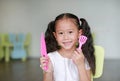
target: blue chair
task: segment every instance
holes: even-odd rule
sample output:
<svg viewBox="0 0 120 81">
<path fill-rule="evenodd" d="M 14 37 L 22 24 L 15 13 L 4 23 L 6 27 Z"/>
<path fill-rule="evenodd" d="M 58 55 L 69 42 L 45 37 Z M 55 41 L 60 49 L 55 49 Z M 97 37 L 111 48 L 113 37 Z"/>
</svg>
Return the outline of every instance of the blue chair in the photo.
<svg viewBox="0 0 120 81">
<path fill-rule="evenodd" d="M 9 36 L 9 41 L 12 43 L 16 42 L 16 35 L 12 33 L 10 33 Z"/>
<path fill-rule="evenodd" d="M 27 56 L 26 51 L 24 48 L 24 44 L 25 36 L 24 34 L 18 34 L 17 39 L 16 37 L 16 41 L 13 41 L 12 38 L 14 38 L 12 35 L 11 38 L 12 42 L 14 47 L 11 55 L 11 58 L 16 59 L 22 59 L 22 61 L 25 61 Z"/>
<path fill-rule="evenodd" d="M 17 41 L 20 42 L 24 43 L 25 42 L 25 38 L 26 38 L 24 34 L 20 33 L 18 35 Z"/>
</svg>

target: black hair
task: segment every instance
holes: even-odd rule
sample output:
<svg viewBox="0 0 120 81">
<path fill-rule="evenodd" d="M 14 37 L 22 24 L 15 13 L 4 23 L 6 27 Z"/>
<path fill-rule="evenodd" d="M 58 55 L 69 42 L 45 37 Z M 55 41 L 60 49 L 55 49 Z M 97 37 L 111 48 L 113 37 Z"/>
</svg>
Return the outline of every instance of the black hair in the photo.
<svg viewBox="0 0 120 81">
<path fill-rule="evenodd" d="M 55 20 L 50 22 L 48 25 L 48 27 L 45 33 L 45 38 L 47 49 L 47 53 L 55 51 L 60 49 L 60 47 L 57 42 L 54 36 L 53 32 L 55 32 L 55 29 L 57 21 L 62 19 L 64 18 L 68 18 L 74 20 L 74 22 L 78 28 L 78 30 L 82 29 L 82 34 L 86 36 L 88 38 L 86 42 L 82 47 L 82 49 L 83 53 L 87 60 L 91 68 L 91 70 L 94 76 L 95 72 L 95 59 L 94 52 L 93 39 L 92 37 L 90 28 L 87 22 L 84 18 L 79 19 L 76 15 L 69 13 L 64 13 L 62 14 L 61 14 L 55 18 Z"/>
</svg>

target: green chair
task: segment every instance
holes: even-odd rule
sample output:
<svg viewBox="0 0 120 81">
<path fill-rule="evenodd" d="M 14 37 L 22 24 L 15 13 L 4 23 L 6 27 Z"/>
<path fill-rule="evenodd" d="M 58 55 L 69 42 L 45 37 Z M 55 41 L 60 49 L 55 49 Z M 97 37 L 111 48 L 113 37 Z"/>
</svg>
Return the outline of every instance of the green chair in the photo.
<svg viewBox="0 0 120 81">
<path fill-rule="evenodd" d="M 98 78 L 102 76 L 103 72 L 104 60 L 104 48 L 101 46 L 95 45 L 94 48 L 95 48 L 95 52 L 96 64 L 96 72 L 94 76 L 92 76 L 92 80 L 90 81 L 93 81 L 94 78 Z"/>
</svg>

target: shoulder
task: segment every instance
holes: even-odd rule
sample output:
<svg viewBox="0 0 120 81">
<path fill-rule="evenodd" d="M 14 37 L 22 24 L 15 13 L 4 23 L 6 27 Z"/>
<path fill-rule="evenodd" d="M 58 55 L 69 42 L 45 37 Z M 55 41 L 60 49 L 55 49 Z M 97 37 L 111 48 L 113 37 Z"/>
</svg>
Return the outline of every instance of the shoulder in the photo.
<svg viewBox="0 0 120 81">
<path fill-rule="evenodd" d="M 48 53 L 48 55 L 50 59 L 55 61 L 56 60 L 59 58 L 58 52 L 56 51 Z"/>
<path fill-rule="evenodd" d="M 48 53 L 48 57 L 50 58 L 52 62 L 55 61 L 53 62 L 58 62 L 58 59 L 60 61 L 64 59 L 59 55 L 58 51 L 55 51 L 53 52 Z"/>
<path fill-rule="evenodd" d="M 55 57 L 57 53 L 57 51 L 52 52 L 48 53 L 48 56 L 51 57 Z"/>
<path fill-rule="evenodd" d="M 48 53 L 48 57 L 49 57 L 52 63 L 53 67 L 54 67 L 56 63 L 58 58 L 57 51 L 52 52 Z"/>
</svg>

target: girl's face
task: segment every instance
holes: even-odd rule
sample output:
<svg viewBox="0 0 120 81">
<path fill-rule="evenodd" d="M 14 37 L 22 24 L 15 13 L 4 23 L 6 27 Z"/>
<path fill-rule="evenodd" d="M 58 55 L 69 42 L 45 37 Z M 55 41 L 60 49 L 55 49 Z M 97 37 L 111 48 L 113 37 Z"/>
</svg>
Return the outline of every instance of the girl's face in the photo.
<svg viewBox="0 0 120 81">
<path fill-rule="evenodd" d="M 75 24 L 75 23 L 76 22 L 71 19 L 60 19 L 62 20 L 58 20 L 56 24 L 56 28 L 55 26 L 56 29 L 54 33 L 54 35 L 58 43 L 61 47 L 62 49 L 71 50 L 76 48 L 76 44 L 78 41 L 79 36 L 83 33 L 82 32 L 81 30 L 78 30 L 78 28 Z"/>
</svg>

